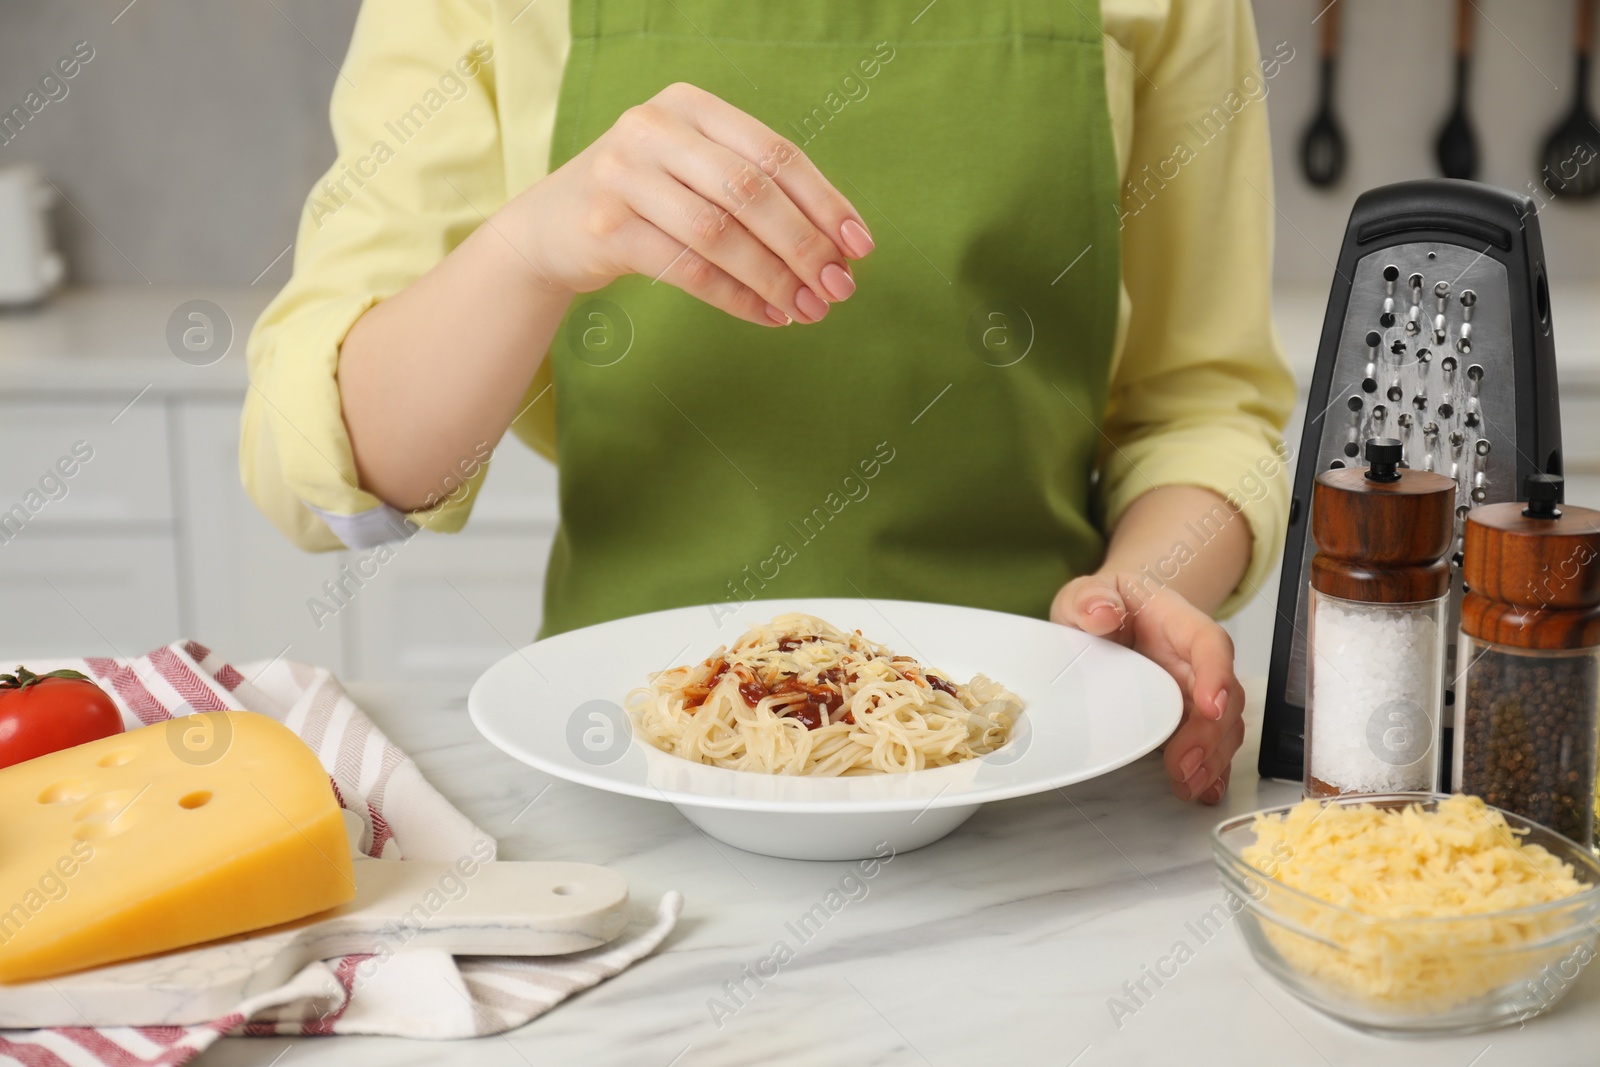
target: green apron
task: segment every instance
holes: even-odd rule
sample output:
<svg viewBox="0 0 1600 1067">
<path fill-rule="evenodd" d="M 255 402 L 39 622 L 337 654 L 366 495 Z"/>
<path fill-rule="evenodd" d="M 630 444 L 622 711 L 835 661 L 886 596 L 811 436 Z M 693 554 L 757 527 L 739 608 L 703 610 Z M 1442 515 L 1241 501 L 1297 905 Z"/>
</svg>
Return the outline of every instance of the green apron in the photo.
<svg viewBox="0 0 1600 1067">
<path fill-rule="evenodd" d="M 1089 512 L 1116 325 L 1119 276 L 1118 192 L 1097 3 L 1054 0 L 754 3 L 749 0 L 571 0 L 573 42 L 561 92 L 550 165 L 559 166 L 608 129 L 622 112 L 676 81 L 696 83 L 795 141 L 864 216 L 878 247 L 852 268 L 860 289 L 818 324 L 772 329 L 743 323 L 651 278 L 628 277 L 576 302 L 552 349 L 561 520 L 547 572 L 544 635 L 664 607 L 793 596 L 896 598 L 964 604 L 1043 618 L 1059 586 L 1096 565 L 1104 544 Z"/>
</svg>

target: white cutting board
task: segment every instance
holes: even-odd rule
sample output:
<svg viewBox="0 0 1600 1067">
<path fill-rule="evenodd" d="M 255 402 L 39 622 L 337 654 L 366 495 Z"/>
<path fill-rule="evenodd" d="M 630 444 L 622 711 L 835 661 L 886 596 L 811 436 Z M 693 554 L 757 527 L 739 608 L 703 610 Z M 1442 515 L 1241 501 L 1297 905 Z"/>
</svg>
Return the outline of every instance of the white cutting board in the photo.
<svg viewBox="0 0 1600 1067">
<path fill-rule="evenodd" d="M 619 936 L 628 922 L 628 889 L 623 877 L 607 868 L 579 863 L 491 862 L 480 864 L 469 879 L 447 863 L 368 860 L 353 864 L 358 893 L 351 902 L 290 924 L 197 947 L 35 982 L 0 986 L 0 1029 L 66 1026 L 183 1025 L 202 1023 L 224 1016 L 248 998 L 280 987 L 311 961 L 352 954 L 430 947 L 459 955 L 530 956 L 559 955 L 597 947 Z"/>
</svg>

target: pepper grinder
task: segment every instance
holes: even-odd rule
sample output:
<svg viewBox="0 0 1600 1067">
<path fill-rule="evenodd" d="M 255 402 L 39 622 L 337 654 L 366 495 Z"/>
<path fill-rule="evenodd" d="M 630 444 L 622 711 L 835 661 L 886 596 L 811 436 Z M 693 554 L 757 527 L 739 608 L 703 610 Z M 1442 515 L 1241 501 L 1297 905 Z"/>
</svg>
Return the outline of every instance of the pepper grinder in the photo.
<svg viewBox="0 0 1600 1067">
<path fill-rule="evenodd" d="M 1311 562 L 1306 709 L 1305 794 L 1311 797 L 1436 790 L 1440 766 L 1440 725 L 1451 572 L 1448 556 L 1454 537 L 1456 481 L 1442 474 L 1401 467 L 1406 452 L 1397 438 L 1373 438 L 1365 444 L 1366 466 L 1327 470 L 1317 476 L 1312 497 L 1311 528 L 1317 551 Z"/>
<path fill-rule="evenodd" d="M 1474 510 L 1467 518 L 1464 551 L 1465 596 L 1461 608 L 1461 652 L 1465 666 L 1465 700 L 1458 703 L 1453 760 L 1457 788 L 1540 823 L 1586 846 L 1593 841 L 1596 797 L 1596 737 L 1600 703 L 1600 528 L 1600 511 L 1562 505 L 1563 485 L 1560 476 L 1531 475 L 1523 483 L 1524 503 L 1503 503 Z"/>
</svg>

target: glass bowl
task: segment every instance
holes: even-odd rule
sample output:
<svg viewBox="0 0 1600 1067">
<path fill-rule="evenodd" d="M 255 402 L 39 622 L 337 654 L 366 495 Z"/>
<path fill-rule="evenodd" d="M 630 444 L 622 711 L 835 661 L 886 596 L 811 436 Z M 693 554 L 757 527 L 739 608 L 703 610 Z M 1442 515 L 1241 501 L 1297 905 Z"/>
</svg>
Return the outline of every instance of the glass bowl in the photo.
<svg viewBox="0 0 1600 1067">
<path fill-rule="evenodd" d="M 1319 1010 L 1363 1030 L 1391 1036 L 1467 1033 L 1523 1021 L 1545 1012 L 1562 998 L 1595 954 L 1600 928 L 1600 865 L 1590 851 L 1547 828 L 1506 811 L 1500 813 L 1525 844 L 1538 844 L 1571 867 L 1585 890 L 1559 901 L 1462 917 L 1387 919 L 1364 915 L 1293 889 L 1240 858 L 1243 850 L 1256 841 L 1252 826 L 1258 815 L 1281 816 L 1291 806 L 1280 806 L 1226 820 L 1213 831 L 1214 855 L 1231 912 L 1255 959 L 1294 995 Z M 1394 809 L 1416 804 L 1429 811 L 1448 796 L 1427 792 L 1333 798 L 1329 803 Z"/>
</svg>

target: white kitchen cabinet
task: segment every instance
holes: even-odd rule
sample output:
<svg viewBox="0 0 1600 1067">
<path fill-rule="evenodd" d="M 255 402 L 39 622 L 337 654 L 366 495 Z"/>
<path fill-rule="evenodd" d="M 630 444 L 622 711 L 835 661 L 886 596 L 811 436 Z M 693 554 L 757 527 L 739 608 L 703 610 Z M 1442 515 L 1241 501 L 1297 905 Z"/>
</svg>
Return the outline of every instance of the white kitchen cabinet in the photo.
<svg viewBox="0 0 1600 1067">
<path fill-rule="evenodd" d="M 532 640 L 539 626 L 542 589 L 551 536 L 528 531 L 495 535 L 479 533 L 459 536 L 422 535 L 394 548 L 388 561 L 368 564 L 373 576 L 357 589 L 337 616 L 347 643 L 346 670 L 353 677 L 405 680 L 474 679 L 494 662 Z"/>
<path fill-rule="evenodd" d="M 485 534 L 497 535 L 508 531 L 543 531 L 553 533 L 559 519 L 557 472 L 555 466 L 509 434 L 492 455 L 483 487 L 475 502 L 470 522 L 462 532 L 462 536 Z"/>
<path fill-rule="evenodd" d="M 7 402 L 0 405 L 0 521 L 0 536 L 20 536 L 28 526 L 39 531 L 85 525 L 115 525 L 121 529 L 140 528 L 146 533 L 167 531 L 172 524 L 169 455 L 162 402 L 144 397 L 130 407 L 125 400 L 42 400 L 30 403 Z"/>
<path fill-rule="evenodd" d="M 539 623 L 543 576 L 556 516 L 554 469 L 514 440 L 497 451 L 467 530 L 457 535 L 421 533 L 405 542 L 379 549 L 330 553 L 302 553 L 283 538 L 255 508 L 238 481 L 238 400 L 173 401 L 172 441 L 177 457 L 180 542 L 189 561 L 186 599 L 192 633 L 235 661 L 281 656 L 324 664 L 349 678 L 470 681 L 513 647 L 531 641 Z"/>
<path fill-rule="evenodd" d="M 111 424 L 121 406 L 97 400 L 0 401 L 1 489 L 23 501 L 33 470 L 54 464 L 54 441 L 97 440 L 92 458 L 65 481 L 66 491 L 0 542 L 0 657 L 138 653 L 181 637 L 198 639 L 234 663 L 285 656 L 324 665 L 347 677 L 466 681 L 537 632 L 545 566 L 556 523 L 555 473 L 551 465 L 513 440 L 497 451 L 467 532 L 456 535 L 422 534 L 384 550 L 305 554 L 292 545 L 258 512 L 239 483 L 238 464 L 239 395 L 147 396 Z"/>
<path fill-rule="evenodd" d="M 29 530 L 0 547 L 0 658 L 0 670 L 8 671 L 27 658 L 136 655 L 175 639 L 182 634 L 175 590 L 179 585 L 173 539 L 167 536 L 89 537 L 47 534 L 45 530 Z"/>
<path fill-rule="evenodd" d="M 0 317 L 0 598 L 0 661 L 23 657 L 135 654 L 182 637 L 200 640 L 234 663 L 285 656 L 323 665 L 347 677 L 468 681 L 508 649 L 503 633 L 525 643 L 537 629 L 544 565 L 557 516 L 554 469 L 514 441 L 497 452 L 468 533 L 416 536 L 360 592 L 359 603 L 330 616 L 313 610 L 313 601 L 331 602 L 326 586 L 367 553 L 303 553 L 278 534 L 244 494 L 238 475 L 238 419 L 246 386 L 243 339 L 270 293 L 251 289 L 214 291 L 154 286 L 102 291 L 69 291 L 42 308 Z M 165 332 L 170 315 L 196 297 L 213 300 L 229 321 L 233 343 L 214 363 L 197 364 L 172 353 Z"/>
<path fill-rule="evenodd" d="M 30 403 L 9 399 L 0 403 L 0 605 L 0 658 L 136 654 L 178 636 L 177 570 L 170 488 L 170 456 L 163 409 L 158 401 L 127 407 L 127 401 L 90 398 L 80 401 L 45 399 Z"/>
<path fill-rule="evenodd" d="M 499 658 L 532 640 L 540 625 L 544 576 L 558 515 L 555 467 L 510 437 L 496 449 L 467 527 L 459 534 L 421 533 L 381 554 L 379 550 L 343 554 L 361 584 L 347 577 L 345 585 L 355 591 L 339 615 L 346 642 L 346 670 L 354 677 L 423 680 L 441 678 L 472 680 Z M 331 597 L 323 603 L 337 607 Z"/>
<path fill-rule="evenodd" d="M 278 532 L 254 506 L 240 483 L 238 451 L 240 401 L 222 399 L 170 400 L 172 442 L 178 486 L 178 539 L 187 570 L 180 592 L 188 633 L 236 662 L 285 656 L 343 670 L 344 634 L 340 625 L 319 624 L 305 602 L 322 594 L 322 583 L 333 578 L 345 553 L 302 553 Z"/>
</svg>

